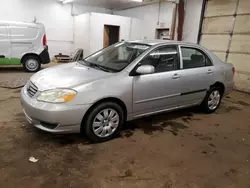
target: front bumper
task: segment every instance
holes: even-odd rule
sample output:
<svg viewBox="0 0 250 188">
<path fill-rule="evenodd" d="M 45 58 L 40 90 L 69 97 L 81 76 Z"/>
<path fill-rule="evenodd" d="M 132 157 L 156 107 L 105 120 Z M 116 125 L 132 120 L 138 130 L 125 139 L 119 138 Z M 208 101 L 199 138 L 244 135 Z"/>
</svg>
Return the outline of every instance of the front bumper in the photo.
<svg viewBox="0 0 250 188">
<path fill-rule="evenodd" d="M 79 133 L 81 129 L 81 123 L 84 116 L 88 109 L 89 109 L 90 105 L 69 105 L 68 103 L 60 104 L 55 104 L 40 102 L 36 100 L 36 96 L 32 97 L 32 98 L 28 96 L 26 86 L 21 90 L 21 105 L 27 120 L 30 123 L 41 130 L 53 133 Z"/>
</svg>

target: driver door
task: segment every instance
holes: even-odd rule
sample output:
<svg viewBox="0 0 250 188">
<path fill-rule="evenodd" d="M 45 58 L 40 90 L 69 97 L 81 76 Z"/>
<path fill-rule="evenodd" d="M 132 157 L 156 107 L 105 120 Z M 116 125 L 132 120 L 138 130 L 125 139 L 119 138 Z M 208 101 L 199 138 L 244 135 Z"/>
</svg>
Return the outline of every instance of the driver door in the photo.
<svg viewBox="0 0 250 188">
<path fill-rule="evenodd" d="M 155 72 L 153 74 L 141 75 L 134 75 L 133 82 L 133 108 L 134 116 L 138 117 L 155 113 L 167 110 L 173 108 L 177 107 L 178 102 L 180 95 L 181 88 L 179 87 L 181 80 L 179 73 L 180 69 L 180 64 L 177 46 L 173 45 L 166 45 L 158 48 L 150 52 L 135 68 L 135 71 L 139 66 L 146 65 L 151 65 L 155 68 Z"/>
</svg>

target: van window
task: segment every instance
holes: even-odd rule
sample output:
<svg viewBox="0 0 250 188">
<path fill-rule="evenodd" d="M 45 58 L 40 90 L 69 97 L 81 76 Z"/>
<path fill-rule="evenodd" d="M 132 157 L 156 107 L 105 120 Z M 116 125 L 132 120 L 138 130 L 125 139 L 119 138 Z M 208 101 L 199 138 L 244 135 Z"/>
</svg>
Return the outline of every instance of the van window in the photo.
<svg viewBox="0 0 250 188">
<path fill-rule="evenodd" d="M 4 40 L 8 39 L 7 28 L 6 26 L 0 26 L 0 40 Z"/>
<path fill-rule="evenodd" d="M 38 33 L 38 28 L 31 27 L 17 26 L 10 26 L 10 31 L 11 39 L 22 39 L 26 40 L 29 39 L 27 40 L 35 39 L 37 37 Z"/>
</svg>

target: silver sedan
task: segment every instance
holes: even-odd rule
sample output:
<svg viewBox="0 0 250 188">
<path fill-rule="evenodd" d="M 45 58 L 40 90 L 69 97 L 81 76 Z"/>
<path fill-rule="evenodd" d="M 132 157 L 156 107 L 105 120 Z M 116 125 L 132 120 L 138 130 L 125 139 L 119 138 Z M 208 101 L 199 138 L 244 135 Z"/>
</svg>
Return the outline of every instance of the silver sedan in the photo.
<svg viewBox="0 0 250 188">
<path fill-rule="evenodd" d="M 219 107 L 222 97 L 232 89 L 234 83 L 233 78 L 235 70 L 232 64 L 224 63 L 215 55 L 208 50 L 198 45 L 180 42 L 155 40 L 149 41 L 139 41 L 119 42 L 109 47 L 99 51 L 80 61 L 50 68 L 41 71 L 32 76 L 21 92 L 21 102 L 24 113 L 28 121 L 36 127 L 45 131 L 53 133 L 77 133 L 84 132 L 90 140 L 100 142 L 108 140 L 118 133 L 124 122 L 158 113 L 194 106 L 200 105 L 206 113 L 212 113 Z"/>
</svg>

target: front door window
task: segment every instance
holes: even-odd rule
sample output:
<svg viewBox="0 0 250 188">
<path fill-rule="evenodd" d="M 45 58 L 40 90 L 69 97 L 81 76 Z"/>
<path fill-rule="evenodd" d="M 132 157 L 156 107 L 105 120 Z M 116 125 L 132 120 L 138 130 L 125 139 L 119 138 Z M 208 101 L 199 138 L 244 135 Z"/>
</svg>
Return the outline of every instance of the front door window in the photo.
<svg viewBox="0 0 250 188">
<path fill-rule="evenodd" d="M 175 46 L 164 46 L 166 47 L 161 47 L 151 52 L 146 58 L 141 61 L 140 65 L 150 65 L 154 66 L 155 70 L 155 74 L 156 73 L 171 71 L 178 70 L 180 67 L 179 59 L 178 58 L 177 47 Z"/>
</svg>

